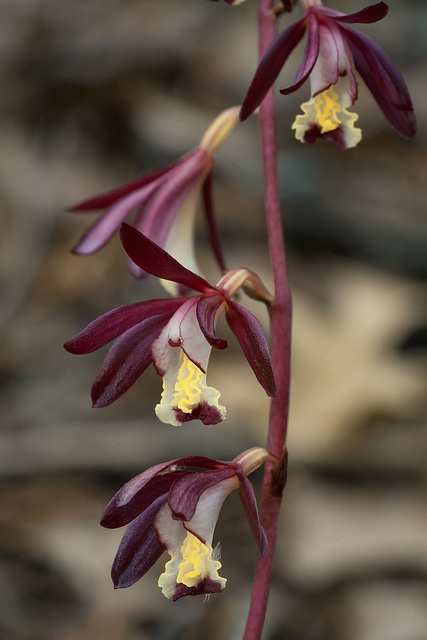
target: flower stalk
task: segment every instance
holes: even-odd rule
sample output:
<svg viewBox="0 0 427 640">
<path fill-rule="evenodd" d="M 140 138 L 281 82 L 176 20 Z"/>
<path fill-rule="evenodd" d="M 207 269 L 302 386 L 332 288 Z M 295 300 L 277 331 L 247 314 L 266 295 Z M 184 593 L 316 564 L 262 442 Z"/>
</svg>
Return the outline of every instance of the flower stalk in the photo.
<svg viewBox="0 0 427 640">
<path fill-rule="evenodd" d="M 270 89 L 260 107 L 259 117 L 264 175 L 266 216 L 271 260 L 274 279 L 274 300 L 269 306 L 271 326 L 271 343 L 273 366 L 277 388 L 277 396 L 271 400 L 267 449 L 276 459 L 283 460 L 288 420 L 290 375 L 292 300 L 287 271 L 286 256 L 280 206 L 277 163 L 275 110 L 273 90 Z M 278 522 L 281 503 L 281 493 L 273 482 L 277 475 L 277 466 L 266 462 L 262 491 L 261 520 L 268 542 L 268 551 L 262 558 L 258 557 L 250 608 L 245 629 L 244 640 L 257 640 L 261 637 L 266 611 L 277 536 Z M 276 35 L 276 18 L 273 10 L 274 4 L 273 0 L 260 0 L 258 17 L 259 39 L 259 54 L 261 58 Z"/>
</svg>

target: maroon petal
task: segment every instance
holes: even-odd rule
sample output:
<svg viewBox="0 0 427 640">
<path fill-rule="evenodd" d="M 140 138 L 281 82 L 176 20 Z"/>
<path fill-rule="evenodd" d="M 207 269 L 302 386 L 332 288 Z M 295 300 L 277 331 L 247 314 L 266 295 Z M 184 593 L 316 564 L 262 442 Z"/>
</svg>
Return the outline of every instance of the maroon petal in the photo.
<svg viewBox="0 0 427 640">
<path fill-rule="evenodd" d="M 212 170 L 208 175 L 203 185 L 203 198 L 206 217 L 212 247 L 216 258 L 220 267 L 223 271 L 227 271 L 226 267 L 216 218 L 213 207 L 212 194 Z"/>
<path fill-rule="evenodd" d="M 353 23 L 368 24 L 376 22 L 384 18 L 388 12 L 388 6 L 383 2 L 379 2 L 374 5 L 369 6 L 355 13 L 336 17 L 335 19 L 340 22 L 349 24 Z"/>
<path fill-rule="evenodd" d="M 238 469 L 238 465 L 234 461 L 224 462 L 201 456 L 188 456 L 155 465 L 128 481 L 115 495 L 106 507 L 101 520 L 101 525 L 107 528 L 116 528 L 128 523 L 140 514 L 144 510 L 160 495 L 163 490 L 168 491 L 171 484 L 183 475 L 197 471 L 220 470 L 232 468 Z M 150 501 L 144 507 L 144 500 Z"/>
<path fill-rule="evenodd" d="M 240 114 L 240 120 L 246 120 L 255 110 L 259 106 L 278 76 L 284 64 L 291 53 L 303 37 L 306 27 L 306 19 L 304 18 L 290 26 L 280 34 L 276 38 L 269 47 L 260 62 L 257 68 L 253 79 L 243 103 Z"/>
<path fill-rule="evenodd" d="M 402 76 L 385 53 L 376 43 L 366 36 L 355 31 L 341 24 L 339 27 L 349 45 L 353 55 L 356 69 L 360 74 L 385 116 L 400 135 L 407 138 L 412 138 L 416 132 L 416 119 L 409 93 Z"/>
<path fill-rule="evenodd" d="M 211 168 L 212 162 L 212 155 L 198 147 L 181 165 L 178 171 L 171 175 L 154 194 L 142 211 L 138 213 L 134 226 L 142 233 L 148 237 L 161 247 L 165 245 L 172 225 L 179 209 L 190 192 L 204 181 Z"/>
<path fill-rule="evenodd" d="M 228 346 L 227 340 L 218 338 L 215 333 L 216 317 L 216 313 L 221 304 L 225 301 L 223 296 L 201 296 L 196 307 L 197 318 L 202 332 L 207 340 L 214 348 L 222 350 Z"/>
<path fill-rule="evenodd" d="M 205 490 L 236 474 L 236 469 L 231 467 L 220 470 L 210 471 L 199 473 L 188 473 L 180 478 L 178 478 L 169 491 L 169 506 L 175 518 L 187 522 L 193 517 L 200 497 Z"/>
<path fill-rule="evenodd" d="M 253 370 L 257 379 L 270 397 L 275 396 L 277 392 L 267 340 L 260 324 L 256 317 L 246 309 L 237 303 L 231 300 L 227 302 L 229 309 L 226 313 L 226 318 L 229 325 L 236 337 L 248 362 Z"/>
<path fill-rule="evenodd" d="M 131 211 L 150 197 L 155 190 L 159 188 L 156 183 L 152 183 L 141 188 L 133 191 L 111 205 L 95 222 L 86 232 L 78 244 L 74 247 L 73 252 L 78 255 L 87 255 L 95 252 L 102 248 L 111 238 Z"/>
<path fill-rule="evenodd" d="M 115 495 L 106 507 L 101 520 L 101 525 L 106 528 L 117 528 L 127 524 L 136 518 L 143 512 L 158 498 L 168 492 L 171 486 L 177 479 L 183 475 L 188 475 L 189 471 L 175 471 L 172 472 L 156 475 L 145 482 L 133 496 L 124 503 L 122 503 L 122 489 Z"/>
<path fill-rule="evenodd" d="M 167 500 L 167 494 L 160 497 L 145 511 L 130 524 L 122 539 L 112 567 L 112 577 L 115 588 L 129 587 L 142 577 L 153 565 L 161 555 L 166 548 L 159 541 L 154 525 L 155 518 L 159 510 Z"/>
<path fill-rule="evenodd" d="M 92 388 L 92 396 L 93 406 L 98 408 L 107 406 L 118 399 L 135 383 L 152 361 L 151 349 L 153 341 L 157 338 L 163 328 L 169 320 L 171 314 L 164 314 L 146 320 L 126 331 L 114 344 L 110 349 Z"/>
<path fill-rule="evenodd" d="M 313 69 L 319 54 L 320 39 L 319 34 L 319 24 L 315 14 L 309 14 L 309 24 L 308 39 L 302 63 L 298 71 L 294 82 L 290 87 L 280 90 L 280 93 L 287 95 L 297 90 L 307 80 Z"/>
<path fill-rule="evenodd" d="M 187 269 L 160 247 L 144 235 L 129 225 L 125 223 L 121 226 L 120 237 L 123 245 L 128 255 L 140 268 L 154 276 L 175 282 L 200 292 L 209 292 L 216 291 L 216 288 L 211 285 L 205 280 L 191 271 Z"/>
<path fill-rule="evenodd" d="M 99 210 L 108 207 L 132 192 L 145 186 L 159 179 L 159 178 L 173 169 L 188 158 L 194 151 L 174 162 L 166 167 L 134 180 L 126 183 L 118 187 L 83 201 L 67 210 L 74 212 Z"/>
<path fill-rule="evenodd" d="M 251 532 L 260 552 L 260 556 L 264 556 L 267 550 L 268 545 L 266 535 L 260 523 L 256 499 L 252 484 L 247 477 L 240 473 L 237 474 L 240 484 L 239 495 L 241 501 L 248 521 Z"/>
<path fill-rule="evenodd" d="M 162 316 L 167 312 L 171 318 L 173 314 L 186 299 L 177 298 L 175 299 L 158 299 L 139 302 L 123 306 L 108 312 L 93 321 L 81 332 L 64 344 L 64 348 L 71 353 L 78 355 L 92 353 L 117 337 L 132 327 L 149 318 L 149 317 Z"/>
</svg>

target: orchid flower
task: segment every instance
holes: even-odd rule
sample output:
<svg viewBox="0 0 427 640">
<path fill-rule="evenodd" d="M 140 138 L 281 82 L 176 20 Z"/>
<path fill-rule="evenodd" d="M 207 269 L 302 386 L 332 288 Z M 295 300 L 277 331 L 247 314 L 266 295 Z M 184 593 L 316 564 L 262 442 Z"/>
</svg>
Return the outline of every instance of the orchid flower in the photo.
<svg viewBox="0 0 427 640">
<path fill-rule="evenodd" d="M 200 292 L 200 295 L 184 298 L 161 299 L 138 302 L 114 309 L 95 320 L 63 346 L 70 352 L 76 354 L 91 353 L 120 336 L 110 350 L 92 387 L 92 399 L 95 407 L 108 406 L 130 388 L 152 362 L 163 381 L 163 391 L 160 402 L 156 407 L 156 413 L 161 421 L 176 426 L 193 419 L 199 419 L 205 424 L 217 424 L 225 418 L 226 409 L 219 404 L 220 392 L 206 384 L 206 374 L 211 348 L 226 349 L 228 342 L 215 336 L 215 327 L 219 315 L 224 314 L 258 380 L 270 397 L 277 394 L 267 340 L 259 321 L 245 308 L 231 299 L 241 287 L 247 287 L 261 299 L 268 300 L 269 294 L 254 274 L 245 269 L 237 269 L 227 273 L 215 287 L 179 263 L 151 240 L 127 224 L 123 224 L 120 234 L 123 245 L 129 256 L 140 268 L 157 277 L 168 280 Z"/>
<path fill-rule="evenodd" d="M 83 237 L 74 249 L 74 253 L 81 255 L 91 254 L 103 247 L 111 238 L 131 211 L 137 209 L 133 225 L 193 271 L 199 273 L 195 256 L 193 239 L 195 218 L 199 203 L 203 199 L 214 252 L 222 270 L 225 270 L 224 262 L 213 210 L 211 191 L 212 177 L 215 163 L 214 154 L 237 122 L 239 107 L 233 107 L 221 113 L 208 128 L 197 148 L 165 168 L 123 185 L 113 190 L 86 200 L 74 206 L 70 210 L 75 212 L 105 209 L 103 213 Z M 143 277 L 148 274 L 129 261 L 129 269 L 135 277 Z M 169 284 L 169 292 L 176 296 L 181 293 L 174 284 Z"/>
<path fill-rule="evenodd" d="M 310 77 L 311 99 L 301 105 L 303 115 L 298 115 L 292 125 L 297 139 L 302 142 L 313 143 L 319 137 L 324 137 L 342 149 L 356 146 L 361 138 L 361 130 L 354 125 L 359 116 L 347 110 L 355 103 L 358 90 L 355 71 L 360 74 L 385 116 L 400 135 L 411 139 L 416 133 L 416 121 L 410 97 L 403 78 L 385 53 L 368 37 L 347 26 L 354 23 L 373 23 L 385 17 L 388 11 L 387 4 L 381 2 L 349 15 L 322 6 L 321 0 L 301 0 L 305 10 L 305 17 L 279 34 L 267 50 L 260 62 L 241 109 L 241 120 L 246 119 L 260 104 L 275 81 L 288 57 L 308 30 L 308 40 L 303 60 L 293 84 L 289 87 L 281 90 L 281 94 L 289 94 L 295 91 Z"/>
<path fill-rule="evenodd" d="M 212 547 L 214 529 L 224 500 L 234 489 L 239 488 L 240 497 L 252 534 L 262 556 L 268 548 L 265 534 L 260 524 L 252 483 L 246 477 L 267 460 L 275 461 L 265 449 L 253 448 L 241 454 L 231 462 L 224 462 L 200 456 L 185 457 L 154 466 L 131 480 L 120 489 L 106 507 L 100 524 L 107 528 L 117 528 L 131 523 L 123 537 L 112 567 L 112 579 L 116 588 L 131 586 L 149 570 L 166 549 L 172 558 L 166 564 L 164 573 L 160 576 L 158 584 L 165 596 L 173 601 L 185 596 L 221 592 L 227 581 L 217 573 L 221 566 L 218 549 Z"/>
</svg>

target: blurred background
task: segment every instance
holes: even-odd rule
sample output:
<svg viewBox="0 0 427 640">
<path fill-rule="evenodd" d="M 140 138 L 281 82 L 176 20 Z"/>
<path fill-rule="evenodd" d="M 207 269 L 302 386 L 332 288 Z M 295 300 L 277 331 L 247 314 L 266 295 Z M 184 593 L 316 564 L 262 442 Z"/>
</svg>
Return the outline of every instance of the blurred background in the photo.
<svg viewBox="0 0 427 640">
<path fill-rule="evenodd" d="M 153 410 L 162 386 L 153 368 L 113 407 L 92 410 L 89 389 L 105 355 L 101 352 L 81 358 L 66 353 L 61 345 L 97 316 L 116 306 L 163 294 L 155 280 L 137 282 L 127 273 L 123 251 L 117 239 L 95 256 L 79 258 L 69 253 L 95 216 L 65 213 L 66 206 L 163 166 L 195 146 L 210 122 L 221 110 L 242 101 L 256 65 L 256 1 L 250 0 L 239 7 L 199 0 L 0 0 L 0 283 L 1 287 L 0 574 L 0 637 L 5 640 L 240 640 L 249 603 L 256 551 L 236 495 L 227 499 L 214 537 L 221 542 L 226 591 L 204 603 L 202 598 L 186 598 L 173 605 L 162 596 L 157 584 L 166 556 L 135 586 L 114 592 L 108 572 L 123 531 L 103 530 L 98 523 L 105 504 L 123 483 L 149 466 L 181 455 L 202 454 L 229 460 L 246 448 L 265 443 L 268 402 L 232 338 L 228 351 L 212 355 L 208 383 L 219 388 L 229 416 L 223 424 L 208 428 L 194 422 L 177 429 L 158 423 Z M 421 0 L 392 0 L 387 20 L 362 28 L 387 50 L 407 80 L 419 120 L 419 133 L 414 141 L 403 140 L 395 133 L 361 83 L 357 107 L 364 138 L 358 149 L 342 152 L 322 140 L 310 147 L 295 141 L 290 126 L 309 93 L 308 85 L 290 97 L 277 95 L 282 199 L 295 308 L 289 478 L 285 498 L 264 640 L 426 640 L 427 636 L 427 207 L 427 134 L 426 3 Z M 255 269 L 271 287 L 264 220 L 262 171 L 256 117 L 237 127 L 218 154 L 214 196 L 229 266 Z M 209 279 L 219 277 L 200 223 L 198 256 Z M 289 85 L 302 55 L 302 47 L 294 53 L 278 85 Z M 332 5 L 349 13 L 363 7 L 364 3 L 347 0 Z M 301 16 L 301 9 L 282 19 L 281 29 Z M 268 328 L 265 310 L 248 303 Z M 227 327 L 220 325 L 218 334 L 227 337 Z"/>
</svg>

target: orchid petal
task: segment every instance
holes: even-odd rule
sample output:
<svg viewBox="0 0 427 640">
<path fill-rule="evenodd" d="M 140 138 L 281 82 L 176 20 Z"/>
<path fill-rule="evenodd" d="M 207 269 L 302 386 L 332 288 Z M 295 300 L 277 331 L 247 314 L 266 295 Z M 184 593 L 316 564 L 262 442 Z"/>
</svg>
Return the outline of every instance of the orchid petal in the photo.
<svg viewBox="0 0 427 640">
<path fill-rule="evenodd" d="M 335 18 L 337 21 L 348 24 L 356 23 L 365 24 L 373 23 L 381 20 L 388 14 L 388 6 L 383 2 L 379 2 L 369 6 L 357 12 L 350 14 L 339 16 Z"/>
<path fill-rule="evenodd" d="M 120 488 L 105 508 L 101 521 L 101 525 L 106 528 L 116 528 L 127 524 L 134 519 L 161 495 L 169 490 L 170 486 L 185 474 L 190 474 L 205 477 L 205 472 L 212 473 L 222 472 L 226 469 L 238 469 L 238 462 L 224 462 L 203 456 L 188 456 L 155 465 L 133 478 Z"/>
<path fill-rule="evenodd" d="M 85 200 L 67 209 L 72 212 L 90 211 L 104 209 L 132 192 L 156 181 L 165 174 L 173 169 L 187 159 L 190 154 L 186 155 L 166 167 L 139 178 L 128 182 L 118 187 L 98 195 Z"/>
<path fill-rule="evenodd" d="M 130 586 L 142 577 L 153 565 L 165 550 L 164 546 L 160 543 L 154 526 L 154 522 L 159 510 L 166 503 L 167 495 L 160 497 L 147 509 L 130 524 L 122 539 L 112 567 L 112 576 L 115 588 L 122 588 Z"/>
<path fill-rule="evenodd" d="M 229 467 L 218 470 L 209 471 L 202 473 L 189 473 L 176 480 L 169 492 L 169 498 L 168 502 L 174 518 L 188 522 L 193 518 L 195 511 L 201 495 L 209 488 L 236 474 L 236 468 Z"/>
<path fill-rule="evenodd" d="M 254 372 L 255 376 L 269 396 L 275 396 L 277 392 L 267 340 L 260 324 L 256 317 L 246 309 L 232 300 L 228 301 L 228 311 L 226 315 L 227 322 L 235 335 L 249 364 Z"/>
<path fill-rule="evenodd" d="M 138 205 L 144 202 L 158 187 L 157 183 L 152 183 L 130 193 L 119 200 L 108 208 L 89 228 L 85 233 L 80 241 L 73 249 L 73 253 L 80 255 L 86 255 L 97 251 L 105 245 L 119 228 L 121 224 L 130 212 Z"/>
<path fill-rule="evenodd" d="M 309 16 L 308 39 L 304 54 L 303 60 L 295 78 L 294 83 L 289 87 L 280 90 L 281 94 L 287 95 L 295 91 L 303 85 L 310 75 L 313 69 L 319 54 L 319 47 L 320 43 L 319 32 L 319 24 L 315 15 L 311 14 Z"/>
<path fill-rule="evenodd" d="M 121 505 L 122 490 L 119 491 L 108 504 L 105 510 L 101 521 L 101 525 L 106 528 L 117 528 L 127 524 L 136 518 L 142 513 L 159 497 L 167 493 L 170 489 L 171 485 L 184 475 L 188 475 L 189 471 L 180 471 L 176 471 L 157 475 L 147 480 L 141 488 L 125 503 Z"/>
<path fill-rule="evenodd" d="M 135 325 L 151 317 L 162 316 L 166 313 L 173 314 L 183 303 L 186 299 L 157 299 L 129 304 L 115 309 L 104 314 L 93 321 L 81 332 L 66 342 L 63 347 L 69 352 L 78 355 L 91 353 L 105 345 Z"/>
<path fill-rule="evenodd" d="M 221 269 L 225 272 L 226 268 L 225 258 L 223 254 L 221 242 L 216 218 L 213 207 L 212 192 L 212 170 L 207 176 L 203 184 L 203 199 L 209 233 L 212 247 L 216 258 Z"/>
<path fill-rule="evenodd" d="M 400 135 L 411 139 L 416 134 L 416 120 L 412 104 L 407 87 L 401 75 L 385 52 L 373 41 L 365 35 L 358 33 L 351 29 L 341 25 L 340 28 L 349 45 L 353 55 L 356 69 L 359 73 L 385 116 Z"/>
<path fill-rule="evenodd" d="M 92 388 L 92 399 L 94 407 L 106 407 L 120 397 L 135 383 L 152 361 L 151 349 L 153 341 L 157 338 L 164 326 L 169 321 L 170 313 L 147 319 L 128 330 L 118 339 L 110 349 Z"/>
<path fill-rule="evenodd" d="M 247 119 L 261 103 L 264 98 L 274 83 L 287 59 L 302 38 L 306 29 L 306 19 L 304 18 L 290 26 L 276 37 L 263 56 L 257 68 L 253 79 L 243 103 L 240 115 L 242 121 Z"/>
<path fill-rule="evenodd" d="M 187 269 L 151 240 L 129 225 L 123 222 L 120 232 L 120 237 L 123 245 L 130 258 L 142 269 L 155 276 L 178 283 L 200 292 L 209 292 L 217 290 L 205 280 Z"/>
<path fill-rule="evenodd" d="M 186 160 L 174 174 L 169 176 L 162 186 L 153 196 L 147 206 L 139 213 L 135 222 L 135 227 L 142 233 L 147 236 L 160 246 L 164 246 L 177 213 L 185 200 L 192 190 L 202 184 L 211 169 L 212 157 L 204 150 L 197 148 Z"/>
<path fill-rule="evenodd" d="M 268 544 L 265 532 L 261 525 L 259 517 L 256 499 L 252 484 L 246 476 L 240 473 L 236 473 L 240 483 L 239 496 L 247 518 L 252 535 L 259 549 L 260 555 L 264 556 L 267 551 Z"/>
<path fill-rule="evenodd" d="M 197 311 L 197 319 L 201 330 L 204 336 L 211 346 L 217 349 L 222 350 L 228 346 L 228 341 L 217 337 L 215 333 L 216 315 L 219 308 L 224 301 L 223 296 L 201 296 L 197 304 L 196 313 Z"/>
<path fill-rule="evenodd" d="M 351 71 L 351 63 L 348 59 L 348 55 L 345 49 L 341 33 L 333 21 L 330 20 L 319 26 L 319 54 L 317 60 L 310 77 L 311 94 L 314 96 L 326 90 L 337 83 L 341 71 L 340 67 L 344 66 L 345 71 Z"/>
</svg>

